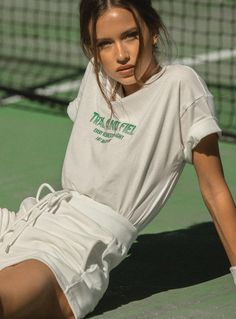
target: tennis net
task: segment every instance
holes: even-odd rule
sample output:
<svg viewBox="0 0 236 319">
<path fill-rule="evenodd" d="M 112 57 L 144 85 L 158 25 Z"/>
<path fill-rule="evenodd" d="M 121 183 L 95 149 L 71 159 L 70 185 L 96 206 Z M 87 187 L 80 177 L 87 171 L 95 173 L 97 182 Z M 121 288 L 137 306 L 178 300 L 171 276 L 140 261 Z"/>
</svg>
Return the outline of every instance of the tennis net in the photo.
<svg viewBox="0 0 236 319">
<path fill-rule="evenodd" d="M 0 52 L 0 98 L 3 104 L 15 101 L 22 96 L 48 103 L 52 106 L 60 105 L 63 110 L 69 101 L 74 98 L 78 89 L 80 79 L 87 62 L 79 46 L 79 27 L 78 0 L 0 0 L 0 41 L 1 45 Z M 206 81 L 212 93 L 214 94 L 219 121 L 226 134 L 236 136 L 236 36 L 236 4 L 234 0 L 154 0 L 153 4 L 159 11 L 176 45 L 177 51 L 174 55 L 175 62 L 191 65 Z"/>
</svg>

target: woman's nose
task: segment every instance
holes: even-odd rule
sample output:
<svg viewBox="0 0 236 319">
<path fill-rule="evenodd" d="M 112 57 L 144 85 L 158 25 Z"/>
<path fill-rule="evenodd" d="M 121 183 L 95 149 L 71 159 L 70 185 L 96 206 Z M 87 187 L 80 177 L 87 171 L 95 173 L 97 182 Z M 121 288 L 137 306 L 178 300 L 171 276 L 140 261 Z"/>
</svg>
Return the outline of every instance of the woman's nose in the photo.
<svg viewBox="0 0 236 319">
<path fill-rule="evenodd" d="M 128 50 L 124 44 L 120 43 L 119 42 L 116 46 L 116 59 L 118 63 L 122 64 L 126 64 L 130 59 L 129 51 Z"/>
</svg>

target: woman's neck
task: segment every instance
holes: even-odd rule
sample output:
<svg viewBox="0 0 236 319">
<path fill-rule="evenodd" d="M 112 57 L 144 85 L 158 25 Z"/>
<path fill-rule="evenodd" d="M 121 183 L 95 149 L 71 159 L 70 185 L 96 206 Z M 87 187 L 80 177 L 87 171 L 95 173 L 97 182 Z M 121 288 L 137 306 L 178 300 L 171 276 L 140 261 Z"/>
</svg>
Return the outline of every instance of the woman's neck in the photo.
<svg viewBox="0 0 236 319">
<path fill-rule="evenodd" d="M 156 61 L 152 61 L 147 69 L 145 73 L 139 81 L 135 83 L 130 85 L 122 86 L 122 91 L 123 89 L 124 96 L 127 96 L 134 93 L 139 90 L 145 85 L 146 81 L 154 75 L 161 71 L 162 68 L 161 67 Z"/>
</svg>

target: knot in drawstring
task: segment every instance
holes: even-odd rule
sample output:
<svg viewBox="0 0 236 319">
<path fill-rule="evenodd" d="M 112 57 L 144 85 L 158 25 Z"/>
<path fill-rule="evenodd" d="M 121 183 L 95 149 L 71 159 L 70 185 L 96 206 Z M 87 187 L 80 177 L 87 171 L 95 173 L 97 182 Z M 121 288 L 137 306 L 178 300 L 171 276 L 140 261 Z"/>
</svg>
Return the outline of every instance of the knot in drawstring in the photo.
<svg viewBox="0 0 236 319">
<path fill-rule="evenodd" d="M 40 207 L 40 203 L 41 203 L 43 207 L 45 205 L 48 209 L 49 212 L 54 213 L 60 205 L 63 200 L 65 200 L 67 201 L 71 199 L 72 195 L 70 191 L 68 190 L 55 191 L 52 187 L 52 186 L 46 183 L 43 183 L 39 188 L 37 192 L 36 199 L 37 203 Z M 50 193 L 41 199 L 40 198 L 42 192 L 44 188 L 47 188 L 50 192 Z"/>
</svg>

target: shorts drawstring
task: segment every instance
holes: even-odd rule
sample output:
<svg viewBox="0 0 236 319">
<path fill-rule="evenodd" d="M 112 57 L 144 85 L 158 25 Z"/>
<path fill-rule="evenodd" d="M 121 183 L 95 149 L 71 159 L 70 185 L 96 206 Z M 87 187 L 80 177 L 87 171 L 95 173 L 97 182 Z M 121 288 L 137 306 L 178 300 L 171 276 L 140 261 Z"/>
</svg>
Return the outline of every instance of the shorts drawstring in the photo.
<svg viewBox="0 0 236 319">
<path fill-rule="evenodd" d="M 0 236 L 0 241 L 8 233 L 12 232 L 12 236 L 11 236 L 7 245 L 4 252 L 8 253 L 11 247 L 25 229 L 27 227 L 30 225 L 34 226 L 40 216 L 44 213 L 48 213 L 55 214 L 60 205 L 63 200 L 69 201 L 72 197 L 71 191 L 67 190 L 55 191 L 49 184 L 45 183 L 39 187 L 37 192 L 36 199 L 36 204 L 34 205 L 22 215 L 23 216 L 19 219 L 8 229 Z M 42 192 L 45 187 L 51 192 L 40 199 Z M 15 225 L 23 221 L 26 222 L 21 225 L 19 225 L 15 231 Z"/>
</svg>

